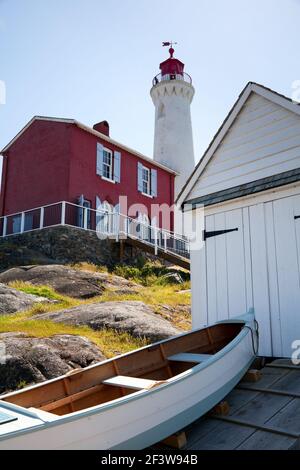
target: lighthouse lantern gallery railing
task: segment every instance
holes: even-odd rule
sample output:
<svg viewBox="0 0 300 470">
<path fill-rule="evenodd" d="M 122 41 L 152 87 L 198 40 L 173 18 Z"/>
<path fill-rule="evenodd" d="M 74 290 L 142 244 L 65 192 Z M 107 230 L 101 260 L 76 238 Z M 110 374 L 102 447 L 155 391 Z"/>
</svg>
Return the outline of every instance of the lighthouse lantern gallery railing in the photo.
<svg viewBox="0 0 300 470">
<path fill-rule="evenodd" d="M 180 73 L 168 74 L 162 74 L 160 73 L 154 77 L 152 82 L 153 86 L 157 85 L 159 83 L 165 81 L 175 80 L 179 80 L 184 81 L 190 84 L 192 84 L 192 79 L 190 75 L 184 72 Z"/>
<path fill-rule="evenodd" d="M 109 238 L 116 240 L 130 238 L 138 240 L 153 247 L 155 254 L 162 251 L 186 258 L 190 258 L 190 247 L 189 240 L 179 236 L 170 231 L 156 227 L 118 212 L 109 212 L 103 209 L 97 210 L 64 201 L 51 204 L 21 212 L 0 217 L 0 238 L 42 229 L 47 227 L 64 226 L 69 226 L 96 232 L 100 239 Z"/>
</svg>

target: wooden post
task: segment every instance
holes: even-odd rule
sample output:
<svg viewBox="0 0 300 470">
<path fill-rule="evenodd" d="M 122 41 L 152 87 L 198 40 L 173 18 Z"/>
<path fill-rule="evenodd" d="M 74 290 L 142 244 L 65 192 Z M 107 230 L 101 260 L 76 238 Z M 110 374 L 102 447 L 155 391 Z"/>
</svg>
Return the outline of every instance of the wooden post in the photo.
<svg viewBox="0 0 300 470">
<path fill-rule="evenodd" d="M 187 441 L 186 435 L 185 432 L 181 431 L 170 436 L 162 441 L 160 442 L 164 445 L 166 445 L 173 448 L 180 449 L 186 445 Z"/>
<path fill-rule="evenodd" d="M 120 243 L 120 251 L 119 255 L 120 261 L 122 261 L 124 257 L 124 241 L 121 239 L 119 243 Z"/>
<path fill-rule="evenodd" d="M 230 411 L 230 407 L 227 401 L 225 400 L 223 400 L 212 409 L 210 413 L 211 414 L 219 415 L 224 416 L 228 415 L 229 411 Z"/>
<path fill-rule="evenodd" d="M 254 383 L 259 381 L 261 379 L 262 375 L 261 371 L 256 369 L 249 369 L 242 379 L 242 382 L 250 382 Z"/>
</svg>

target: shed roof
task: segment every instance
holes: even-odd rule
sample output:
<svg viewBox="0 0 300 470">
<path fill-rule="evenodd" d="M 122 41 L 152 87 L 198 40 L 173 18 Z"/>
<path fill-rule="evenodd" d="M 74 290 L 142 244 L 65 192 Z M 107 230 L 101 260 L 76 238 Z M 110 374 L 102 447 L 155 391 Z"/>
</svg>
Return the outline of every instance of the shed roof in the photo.
<svg viewBox="0 0 300 470">
<path fill-rule="evenodd" d="M 200 204 L 206 206 L 208 206 L 216 204 L 241 197 L 243 197 L 263 191 L 273 189 L 300 181 L 300 168 L 291 170 L 267 177 L 248 183 L 223 190 L 188 200 L 183 203 L 186 205 L 190 204 L 192 208 Z"/>
<path fill-rule="evenodd" d="M 244 105 L 250 94 L 254 92 L 263 97 L 299 115 L 300 115 L 300 104 L 295 102 L 290 98 L 260 84 L 253 82 L 249 82 L 242 91 L 220 127 L 197 165 L 179 194 L 176 201 L 180 205 L 186 202 L 192 202 L 187 200 L 188 195 L 194 186 L 212 157 L 226 135 Z M 231 188 L 226 194 L 228 195 L 234 188 Z"/>
</svg>

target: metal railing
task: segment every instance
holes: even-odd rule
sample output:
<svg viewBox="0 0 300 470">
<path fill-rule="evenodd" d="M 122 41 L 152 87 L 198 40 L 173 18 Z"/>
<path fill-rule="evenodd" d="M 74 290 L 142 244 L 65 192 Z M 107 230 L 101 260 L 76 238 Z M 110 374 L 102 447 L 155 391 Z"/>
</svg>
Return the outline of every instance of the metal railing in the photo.
<svg viewBox="0 0 300 470">
<path fill-rule="evenodd" d="M 186 258 L 190 258 L 190 245 L 188 240 L 177 235 L 170 231 L 153 226 L 150 225 L 125 215 L 119 214 L 119 218 L 118 222 L 119 228 L 119 237 L 122 238 L 123 236 L 139 240 L 146 244 L 150 245 L 154 247 L 155 254 L 158 254 L 158 251 L 163 251 L 166 253 L 171 253 Z"/>
<path fill-rule="evenodd" d="M 160 73 L 154 77 L 152 82 L 153 86 L 157 85 L 159 83 L 164 81 L 179 80 L 184 81 L 190 84 L 192 84 L 192 79 L 190 75 L 184 72 L 180 74 L 175 73 L 173 74 L 165 74 L 163 75 Z"/>
<path fill-rule="evenodd" d="M 51 204 L 21 212 L 16 213 L 0 217 L 0 237 L 4 237 L 38 230 L 49 227 L 60 226 L 66 225 L 96 232 L 100 239 L 109 238 L 116 240 L 129 238 L 139 240 L 144 243 L 153 247 L 155 254 L 161 251 L 179 256 L 188 259 L 190 256 L 190 245 L 188 239 L 177 235 L 170 231 L 146 224 L 137 218 L 133 218 L 118 212 L 110 212 L 100 209 L 97 210 L 64 201 Z"/>
</svg>

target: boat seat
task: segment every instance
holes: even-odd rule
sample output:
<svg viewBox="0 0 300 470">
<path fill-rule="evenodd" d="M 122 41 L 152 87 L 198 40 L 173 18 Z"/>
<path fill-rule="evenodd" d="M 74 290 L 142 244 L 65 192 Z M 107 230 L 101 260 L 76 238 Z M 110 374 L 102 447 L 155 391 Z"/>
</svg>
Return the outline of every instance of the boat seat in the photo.
<svg viewBox="0 0 300 470">
<path fill-rule="evenodd" d="M 200 363 L 205 361 L 209 359 L 213 355 L 209 354 L 180 353 L 176 354 L 169 357 L 168 358 L 169 361 L 187 362 L 196 363 Z"/>
<path fill-rule="evenodd" d="M 102 381 L 102 384 L 116 386 L 124 388 L 127 388 L 136 390 L 149 389 L 161 384 L 162 383 L 164 383 L 164 381 L 149 380 L 147 379 L 133 377 L 127 376 L 118 375 Z"/>
</svg>

